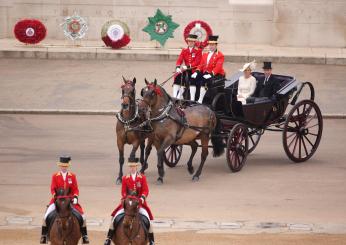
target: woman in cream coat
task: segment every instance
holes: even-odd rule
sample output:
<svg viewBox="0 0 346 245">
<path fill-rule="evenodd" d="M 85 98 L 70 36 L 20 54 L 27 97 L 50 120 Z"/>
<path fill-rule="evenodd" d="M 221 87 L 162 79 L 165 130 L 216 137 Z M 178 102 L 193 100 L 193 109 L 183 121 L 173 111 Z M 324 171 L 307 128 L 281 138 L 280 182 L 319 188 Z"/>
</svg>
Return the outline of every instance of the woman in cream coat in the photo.
<svg viewBox="0 0 346 245">
<path fill-rule="evenodd" d="M 245 64 L 241 70 L 244 74 L 244 75 L 239 78 L 238 89 L 237 100 L 241 102 L 242 104 L 246 104 L 246 99 L 251 96 L 254 92 L 256 88 L 256 84 L 257 82 L 255 78 L 251 75 L 252 70 L 255 69 L 255 61 L 248 63 Z"/>
</svg>

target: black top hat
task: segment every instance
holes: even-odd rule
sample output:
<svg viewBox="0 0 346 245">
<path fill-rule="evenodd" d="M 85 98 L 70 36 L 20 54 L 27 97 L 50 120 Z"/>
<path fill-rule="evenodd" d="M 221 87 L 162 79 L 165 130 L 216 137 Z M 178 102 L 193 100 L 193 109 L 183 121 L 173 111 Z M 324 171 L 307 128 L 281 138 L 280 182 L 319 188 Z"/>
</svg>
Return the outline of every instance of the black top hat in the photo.
<svg viewBox="0 0 346 245">
<path fill-rule="evenodd" d="M 186 39 L 186 40 L 191 41 L 197 41 L 198 36 L 194 34 L 189 34 L 187 38 Z"/>
<path fill-rule="evenodd" d="M 132 162 L 133 164 L 133 162 L 138 163 L 139 162 L 139 158 L 130 157 L 129 159 L 128 157 L 128 162 Z"/>
<path fill-rule="evenodd" d="M 264 62 L 263 69 L 272 69 L 271 62 Z"/>
<path fill-rule="evenodd" d="M 208 43 L 217 43 L 218 39 L 219 36 L 217 35 L 209 35 L 208 39 Z"/>
<path fill-rule="evenodd" d="M 61 156 L 60 158 L 60 162 L 63 163 L 69 163 L 71 161 L 71 157 L 67 156 Z"/>
</svg>

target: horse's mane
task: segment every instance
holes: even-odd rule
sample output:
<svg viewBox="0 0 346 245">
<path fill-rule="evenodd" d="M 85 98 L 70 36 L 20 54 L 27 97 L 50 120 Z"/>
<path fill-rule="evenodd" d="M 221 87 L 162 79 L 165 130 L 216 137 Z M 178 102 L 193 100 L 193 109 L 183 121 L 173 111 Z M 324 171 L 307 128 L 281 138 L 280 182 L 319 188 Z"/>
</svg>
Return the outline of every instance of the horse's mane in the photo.
<svg viewBox="0 0 346 245">
<path fill-rule="evenodd" d="M 161 90 L 162 91 L 163 91 L 166 96 L 167 96 L 169 101 L 173 100 L 172 99 L 172 98 L 167 92 L 161 85 L 157 85 L 155 86 L 159 86 Z"/>
</svg>

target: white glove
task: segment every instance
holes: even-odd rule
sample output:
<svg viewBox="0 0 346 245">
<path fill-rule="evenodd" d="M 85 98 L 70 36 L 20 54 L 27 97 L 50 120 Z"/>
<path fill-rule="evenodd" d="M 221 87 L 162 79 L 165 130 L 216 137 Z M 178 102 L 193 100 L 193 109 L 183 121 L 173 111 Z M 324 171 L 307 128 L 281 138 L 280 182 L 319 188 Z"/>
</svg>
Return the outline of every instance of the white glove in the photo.
<svg viewBox="0 0 346 245">
<path fill-rule="evenodd" d="M 197 76 L 197 72 L 194 72 L 191 76 L 191 78 L 195 79 Z"/>
<path fill-rule="evenodd" d="M 144 198 L 141 197 L 140 200 L 141 200 L 141 204 L 144 204 Z"/>
<path fill-rule="evenodd" d="M 205 79 L 210 79 L 212 76 L 209 74 L 207 74 L 203 76 Z"/>
<path fill-rule="evenodd" d="M 73 203 L 75 206 L 78 202 L 78 200 L 75 196 L 73 199 Z"/>
<path fill-rule="evenodd" d="M 187 70 L 187 66 L 185 65 L 183 65 L 182 68 L 183 70 Z"/>
<path fill-rule="evenodd" d="M 176 73 L 182 73 L 181 69 L 178 67 L 176 69 Z"/>
</svg>

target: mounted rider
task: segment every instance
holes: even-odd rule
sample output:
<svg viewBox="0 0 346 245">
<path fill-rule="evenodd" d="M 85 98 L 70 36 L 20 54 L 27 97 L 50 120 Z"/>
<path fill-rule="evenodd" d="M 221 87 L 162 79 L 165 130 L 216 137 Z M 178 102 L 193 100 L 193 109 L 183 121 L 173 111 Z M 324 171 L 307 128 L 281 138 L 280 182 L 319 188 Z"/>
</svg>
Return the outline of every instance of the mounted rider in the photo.
<svg viewBox="0 0 346 245">
<path fill-rule="evenodd" d="M 70 196 L 73 196 L 72 202 L 72 206 L 78 213 L 83 219 L 83 223 L 80 229 L 82 236 L 82 244 L 88 244 L 89 242 L 86 225 L 86 221 L 84 213 L 82 208 L 78 201 L 79 195 L 79 190 L 76 175 L 68 170 L 71 164 L 71 157 L 67 156 L 61 156 L 59 161 L 57 165 L 60 167 L 60 171 L 52 175 L 51 186 L 51 191 L 52 197 L 49 204 L 44 217 L 42 228 L 42 233 L 40 241 L 41 244 L 45 244 L 48 243 L 48 235 L 47 218 L 56 210 L 55 203 L 56 197 L 55 199 L 56 191 L 60 188 L 69 189 Z"/>
<path fill-rule="evenodd" d="M 224 54 L 217 49 L 218 39 L 219 36 L 215 35 L 210 35 L 208 39 L 209 52 L 204 53 L 201 61 L 197 69 L 191 76 L 192 79 L 195 79 L 195 83 L 200 86 L 200 94 L 198 102 L 202 103 L 208 87 L 212 85 L 213 81 L 224 78 L 225 76 L 225 72 L 223 67 L 224 59 Z"/>
<path fill-rule="evenodd" d="M 152 223 L 153 217 L 152 213 L 146 201 L 149 194 L 149 189 L 145 175 L 141 174 L 137 171 L 139 164 L 139 158 L 130 158 L 127 165 L 128 165 L 131 172 L 122 178 L 121 199 L 121 203 L 117 207 L 112 213 L 112 218 L 110 227 L 104 245 L 110 245 L 112 238 L 115 234 L 116 228 L 114 222 L 119 215 L 124 214 L 123 200 L 128 196 L 132 196 L 136 197 L 140 200 L 140 204 L 139 213 L 146 217 L 150 220 L 150 224 L 148 236 L 150 245 L 154 245 L 154 240 L 153 227 Z"/>
<path fill-rule="evenodd" d="M 176 72 L 177 74 L 174 79 L 173 90 L 173 97 L 180 99 L 182 99 L 186 87 L 189 82 L 190 94 L 190 100 L 195 100 L 196 86 L 195 81 L 191 79 L 191 75 L 196 69 L 196 68 L 200 63 L 202 55 L 202 49 L 196 47 L 195 44 L 197 40 L 197 35 L 189 34 L 186 40 L 189 47 L 182 49 L 182 50 L 176 62 Z"/>
</svg>

